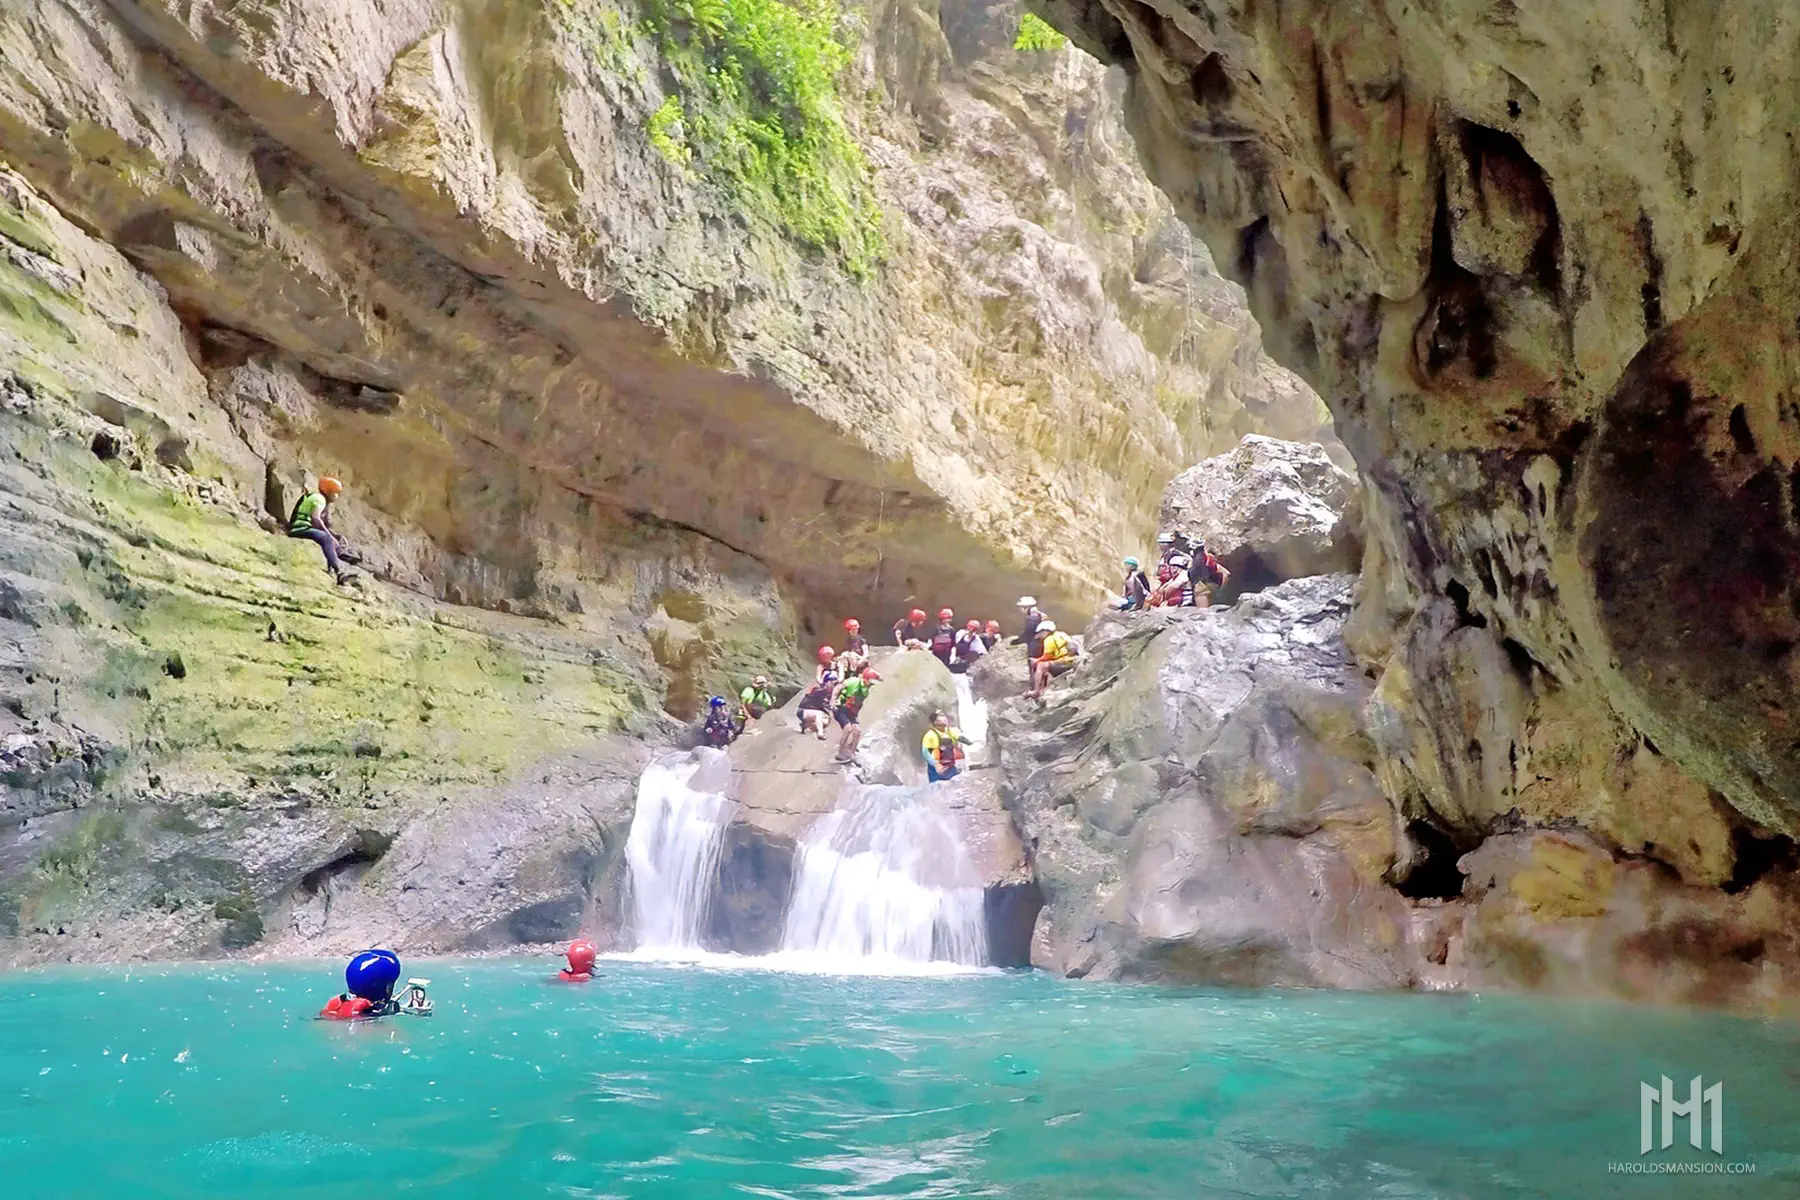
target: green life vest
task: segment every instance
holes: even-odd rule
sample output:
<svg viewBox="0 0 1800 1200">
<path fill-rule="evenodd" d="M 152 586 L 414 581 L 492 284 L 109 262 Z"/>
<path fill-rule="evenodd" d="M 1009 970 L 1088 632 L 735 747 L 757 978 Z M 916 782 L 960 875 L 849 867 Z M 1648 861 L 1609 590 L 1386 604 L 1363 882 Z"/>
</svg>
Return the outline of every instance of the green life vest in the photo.
<svg viewBox="0 0 1800 1200">
<path fill-rule="evenodd" d="M 313 517 L 327 506 L 327 501 L 321 492 L 313 491 L 305 494 L 296 505 L 290 517 L 288 527 L 289 533 L 303 533 L 313 527 Z"/>
</svg>

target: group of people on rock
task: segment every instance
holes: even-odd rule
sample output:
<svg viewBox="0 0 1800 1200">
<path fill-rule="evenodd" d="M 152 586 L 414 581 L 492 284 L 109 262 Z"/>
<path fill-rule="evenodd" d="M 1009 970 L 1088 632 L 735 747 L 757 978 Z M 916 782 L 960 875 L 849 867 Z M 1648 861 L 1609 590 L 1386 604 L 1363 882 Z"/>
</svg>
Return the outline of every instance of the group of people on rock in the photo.
<svg viewBox="0 0 1800 1200">
<path fill-rule="evenodd" d="M 1176 607 L 1206 607 L 1210 605 L 1214 588 L 1224 588 L 1232 575 L 1207 549 L 1203 539 L 1190 537 L 1178 531 L 1163 531 L 1157 538 L 1159 556 L 1153 583 L 1137 557 L 1124 558 L 1126 573 L 1118 608 L 1127 611 L 1163 606 Z"/>
<path fill-rule="evenodd" d="M 925 610 L 915 608 L 895 623 L 893 633 L 895 645 L 910 650 L 924 650 L 934 654 L 954 673 L 964 673 L 983 655 L 1002 641 L 1001 625 L 995 620 L 968 620 L 960 630 L 955 624 L 956 614 L 950 607 L 939 610 L 935 626 L 929 624 Z"/>
</svg>

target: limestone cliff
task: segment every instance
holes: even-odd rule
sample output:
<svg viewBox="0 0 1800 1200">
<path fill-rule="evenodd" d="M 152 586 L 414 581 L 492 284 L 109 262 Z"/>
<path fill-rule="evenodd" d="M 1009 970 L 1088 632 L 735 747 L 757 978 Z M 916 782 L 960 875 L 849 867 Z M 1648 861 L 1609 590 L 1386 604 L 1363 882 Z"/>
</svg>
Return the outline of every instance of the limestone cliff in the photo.
<svg viewBox="0 0 1800 1200">
<path fill-rule="evenodd" d="M 1639 859 L 1730 897 L 1759 882 L 1791 891 L 1792 836 L 1799 826 L 1800 550 L 1795 354 L 1796 24 L 1776 0 L 1571 6 L 1368 0 L 1045 0 L 1054 23 L 1131 76 L 1124 106 L 1148 170 L 1247 292 L 1273 352 L 1321 390 L 1364 479 L 1369 546 L 1351 645 L 1379 673 L 1380 775 L 1418 834 L 1399 871 L 1440 871 L 1466 851 L 1470 887 L 1498 886 L 1531 908 L 1530 876 L 1481 870 L 1486 838 L 1571 825 L 1588 833 L 1550 856 L 1596 886 L 1589 915 L 1628 906 Z M 1739 960 L 1754 976 L 1766 947 L 1751 936 Z"/>
<path fill-rule="evenodd" d="M 1261 355 L 1238 299 L 1140 172 L 1120 124 L 1120 77 L 1074 51 L 1015 51 L 1016 10 L 967 4 L 756 9 L 752 30 L 683 4 L 597 0 L 333 0 L 322 4 L 28 0 L 0 10 L 0 927 L 14 958 L 189 952 L 380 927 L 439 949 L 559 933 L 581 919 L 614 860 L 643 743 L 749 670 L 793 678 L 793 642 L 844 611 L 873 620 L 914 596 L 997 609 L 1021 589 L 1084 602 L 1110 578 L 1116 543 L 1143 537 L 1165 477 L 1247 429 L 1316 430 L 1317 399 Z M 350 485 L 337 521 L 369 557 L 362 589 L 330 589 L 312 547 L 265 534 L 311 477 L 329 471 Z M 706 83 L 721 45 L 748 35 L 794 37 L 810 57 L 772 84 L 799 116 Z M 755 157 L 775 122 L 794 159 Z"/>
</svg>

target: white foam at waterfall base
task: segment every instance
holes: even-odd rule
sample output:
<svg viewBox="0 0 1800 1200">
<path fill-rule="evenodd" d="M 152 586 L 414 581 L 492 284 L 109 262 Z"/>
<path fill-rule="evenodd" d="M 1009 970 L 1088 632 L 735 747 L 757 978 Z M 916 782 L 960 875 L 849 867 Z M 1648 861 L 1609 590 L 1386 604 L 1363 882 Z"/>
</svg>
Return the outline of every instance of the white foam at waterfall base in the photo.
<svg viewBox="0 0 1800 1200">
<path fill-rule="evenodd" d="M 934 964 L 966 968 L 980 968 L 987 962 L 983 885 L 953 815 L 932 794 L 930 788 L 859 787 L 833 812 L 819 818 L 799 845 L 781 955 L 798 956 L 845 970 L 873 967 Z"/>
<path fill-rule="evenodd" d="M 971 681 L 967 676 L 959 674 L 953 678 L 958 702 L 958 728 L 970 745 L 980 745 L 986 742 L 988 731 L 988 701 L 974 697 Z"/>
<path fill-rule="evenodd" d="M 700 955 L 700 932 L 717 872 L 717 863 L 731 805 L 724 795 L 691 787 L 700 765 L 696 760 L 652 763 L 640 778 L 633 819 L 626 846 L 634 921 L 639 957 L 691 959 Z"/>
</svg>

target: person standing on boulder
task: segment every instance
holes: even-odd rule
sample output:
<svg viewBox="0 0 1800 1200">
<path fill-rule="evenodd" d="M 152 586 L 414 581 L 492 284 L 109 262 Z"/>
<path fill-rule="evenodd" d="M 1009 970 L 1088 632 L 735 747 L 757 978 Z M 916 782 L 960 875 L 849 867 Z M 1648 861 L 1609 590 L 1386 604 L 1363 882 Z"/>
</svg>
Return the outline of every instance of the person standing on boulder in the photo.
<svg viewBox="0 0 1800 1200">
<path fill-rule="evenodd" d="M 740 733 L 744 732 L 750 723 L 756 721 L 769 710 L 775 707 L 776 702 L 768 687 L 767 677 L 763 675 L 756 675 L 749 686 L 742 689 L 739 696 L 738 728 Z"/>
<path fill-rule="evenodd" d="M 330 527 L 330 510 L 332 502 L 342 491 L 342 483 L 334 477 L 320 477 L 316 488 L 303 494 L 292 511 L 288 522 L 287 531 L 289 537 L 311 540 L 321 548 L 327 566 L 339 584 L 346 582 L 352 574 L 343 564 L 340 558 L 341 542 Z"/>
<path fill-rule="evenodd" d="M 945 607 L 938 614 L 939 625 L 932 635 L 927 647 L 947 667 L 952 666 L 957 631 L 954 627 L 954 610 Z"/>
<path fill-rule="evenodd" d="M 1151 589 L 1148 577 L 1137 558 L 1133 556 L 1124 558 L 1126 573 L 1122 594 L 1122 600 L 1119 606 L 1122 611 L 1131 611 L 1143 609 L 1147 606 Z"/>
<path fill-rule="evenodd" d="M 915 608 L 905 617 L 895 623 L 893 630 L 896 645 L 908 649 L 922 649 L 927 647 L 931 634 L 930 629 L 927 624 L 927 615 L 923 610 Z"/>
<path fill-rule="evenodd" d="M 950 668 L 955 673 L 966 673 L 976 660 L 986 653 L 987 647 L 982 635 L 982 626 L 979 620 L 969 620 L 962 631 L 958 632 L 955 637 Z"/>
<path fill-rule="evenodd" d="M 1214 588 L 1223 588 L 1228 584 L 1231 574 L 1207 549 L 1203 540 L 1197 539 L 1193 542 L 1189 556 L 1189 573 L 1194 592 L 1193 604 L 1198 607 L 1207 607 L 1211 606 Z"/>
<path fill-rule="evenodd" d="M 832 703 L 834 717 L 841 729 L 840 740 L 834 761 L 850 763 L 861 743 L 860 711 L 870 692 L 872 684 L 881 677 L 871 668 L 846 678 L 833 690 Z"/>
<path fill-rule="evenodd" d="M 932 726 L 924 734 L 922 740 L 922 754 L 927 766 L 929 783 L 952 780 L 959 772 L 958 764 L 966 757 L 961 744 L 963 740 L 961 733 L 950 725 L 948 715 L 941 710 L 933 713 Z"/>
</svg>

